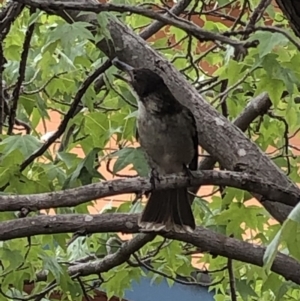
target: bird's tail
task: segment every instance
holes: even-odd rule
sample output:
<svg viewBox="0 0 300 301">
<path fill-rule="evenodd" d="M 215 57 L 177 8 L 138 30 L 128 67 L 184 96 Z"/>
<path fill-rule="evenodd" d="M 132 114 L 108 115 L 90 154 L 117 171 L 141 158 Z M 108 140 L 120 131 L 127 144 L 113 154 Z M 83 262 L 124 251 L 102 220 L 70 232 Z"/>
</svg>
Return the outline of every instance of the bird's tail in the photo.
<svg viewBox="0 0 300 301">
<path fill-rule="evenodd" d="M 188 192 L 186 188 L 161 190 L 152 192 L 144 210 L 139 220 L 139 226 L 141 227 L 141 231 L 146 232 L 159 231 L 163 230 L 168 231 L 173 230 L 177 232 L 192 232 L 195 228 L 195 222 L 190 203 Z"/>
</svg>

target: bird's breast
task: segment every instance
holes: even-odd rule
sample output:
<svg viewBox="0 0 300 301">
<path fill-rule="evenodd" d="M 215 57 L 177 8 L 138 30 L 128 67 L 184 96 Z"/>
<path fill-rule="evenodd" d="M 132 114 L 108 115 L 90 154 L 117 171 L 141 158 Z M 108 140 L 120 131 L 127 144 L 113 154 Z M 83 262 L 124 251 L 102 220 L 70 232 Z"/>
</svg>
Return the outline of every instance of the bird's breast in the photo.
<svg viewBox="0 0 300 301">
<path fill-rule="evenodd" d="M 175 173 L 183 170 L 183 165 L 189 164 L 192 160 L 195 152 L 192 137 L 192 126 L 187 118 L 185 118 L 183 114 L 165 115 L 161 116 L 156 114 L 152 114 L 143 108 L 139 108 L 137 123 L 140 143 L 147 155 L 147 157 L 150 157 L 149 163 L 154 162 L 156 166 L 151 167 L 158 167 L 160 173 Z"/>
</svg>

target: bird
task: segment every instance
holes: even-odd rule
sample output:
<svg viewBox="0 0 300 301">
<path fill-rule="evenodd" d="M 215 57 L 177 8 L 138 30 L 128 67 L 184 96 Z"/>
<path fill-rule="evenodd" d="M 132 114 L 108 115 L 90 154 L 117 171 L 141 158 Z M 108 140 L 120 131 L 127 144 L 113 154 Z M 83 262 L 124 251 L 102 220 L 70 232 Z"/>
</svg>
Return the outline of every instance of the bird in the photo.
<svg viewBox="0 0 300 301">
<path fill-rule="evenodd" d="M 135 93 L 138 101 L 137 126 L 137 139 L 141 146 L 145 154 L 146 159 L 151 169 L 151 180 L 159 179 L 159 175 L 166 175 L 175 173 L 186 172 L 190 175 L 192 170 L 197 170 L 198 164 L 198 139 L 195 118 L 190 110 L 176 99 L 164 81 L 162 77 L 152 70 L 147 68 L 135 68 L 116 58 L 112 62 L 117 68 L 127 74 L 127 81 Z M 145 207 L 138 221 L 141 232 L 147 232 L 172 231 L 184 233 L 189 232 L 193 232 L 195 228 L 195 221 L 191 207 L 190 196 L 187 188 L 171 188 L 173 189 L 152 190 L 148 199 Z"/>
</svg>

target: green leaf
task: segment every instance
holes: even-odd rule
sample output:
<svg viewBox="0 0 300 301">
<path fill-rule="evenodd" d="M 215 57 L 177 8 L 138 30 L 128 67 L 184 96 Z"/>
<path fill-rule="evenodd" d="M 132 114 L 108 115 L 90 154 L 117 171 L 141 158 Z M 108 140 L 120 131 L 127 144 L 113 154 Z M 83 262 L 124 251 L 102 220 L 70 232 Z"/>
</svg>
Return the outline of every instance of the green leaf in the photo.
<svg viewBox="0 0 300 301">
<path fill-rule="evenodd" d="M 86 28 L 90 26 L 90 24 L 86 22 L 82 22 L 78 21 L 80 22 L 75 22 L 71 24 L 64 24 L 56 26 L 52 31 L 48 33 L 47 39 L 47 43 L 51 43 L 55 42 L 59 40 L 61 42 L 63 49 L 71 49 L 73 44 L 77 39 L 77 38 L 84 39 L 89 39 L 93 41 L 94 37 L 91 32 Z"/>
<path fill-rule="evenodd" d="M 243 75 L 242 68 L 243 70 L 243 64 L 233 60 L 230 60 L 229 64 L 228 64 L 226 72 L 228 80 L 228 86 L 231 86 L 237 82 Z"/>
<path fill-rule="evenodd" d="M 266 270 L 266 271 L 270 271 L 271 267 L 276 256 L 278 251 L 278 248 L 281 242 L 282 236 L 282 230 L 280 230 L 276 235 L 275 237 L 267 247 L 263 257 L 264 266 Z"/>
<path fill-rule="evenodd" d="M 250 40 L 254 40 L 258 39 L 259 41 L 258 49 L 259 51 L 259 56 L 262 57 L 271 53 L 273 49 L 277 46 L 286 46 L 289 41 L 285 36 L 279 33 L 269 32 L 259 32 L 259 31 L 252 35 Z"/>
<path fill-rule="evenodd" d="M 300 203 L 298 203 L 293 209 L 290 213 L 288 217 L 288 219 L 294 221 L 298 223 L 300 223 Z"/>
<path fill-rule="evenodd" d="M 144 207 L 140 201 L 138 201 L 134 203 L 130 209 L 129 213 L 141 213 L 143 211 Z"/>
<path fill-rule="evenodd" d="M 282 284 L 279 288 L 278 292 L 277 292 L 275 301 L 279 301 L 283 300 L 283 299 L 285 295 L 288 291 L 289 289 L 289 285 L 286 283 L 282 283 Z"/>
<path fill-rule="evenodd" d="M 31 14 L 29 21 L 29 22 L 28 26 L 32 25 L 34 23 L 42 16 L 44 12 L 43 11 L 39 11 L 39 10 L 35 12 L 36 13 Z"/>
<path fill-rule="evenodd" d="M 75 154 L 63 152 L 58 152 L 57 155 L 58 158 L 66 164 L 67 168 L 69 168 L 69 169 L 73 167 L 75 162 L 76 163 L 79 159 L 78 156 Z"/>
<path fill-rule="evenodd" d="M 113 172 L 116 173 L 120 171 L 129 165 L 132 164 L 140 176 L 145 176 L 147 175 L 149 171 L 147 163 L 143 152 L 141 148 L 137 148 L 127 147 L 129 148 L 124 148 L 113 154 L 118 157 L 113 167 Z"/>
<path fill-rule="evenodd" d="M 109 122 L 107 114 L 105 114 L 101 112 L 94 112 L 85 116 L 84 125 L 84 126 L 86 133 L 92 137 L 94 146 L 97 147 L 103 147 L 107 141 L 111 136 L 112 133 L 110 131 Z"/>
<path fill-rule="evenodd" d="M 4 246 L 6 247 L 0 248 L 0 250 L 1 260 L 4 267 L 5 267 L 4 271 L 7 273 L 9 271 L 14 271 L 24 260 L 23 256 L 22 255 L 21 250 L 17 249 L 8 248 L 8 246 Z"/>
<path fill-rule="evenodd" d="M 120 298 L 124 297 L 124 293 L 125 289 L 130 288 L 130 285 L 131 281 L 129 277 L 129 272 L 123 265 L 116 268 L 118 269 L 111 270 L 107 273 L 106 278 L 109 280 L 101 285 L 101 286 L 105 291 L 107 295 L 107 299 L 110 300 L 111 297 L 116 296 Z"/>
<path fill-rule="evenodd" d="M 264 267 L 265 271 L 270 271 L 272 265 L 277 254 L 279 245 L 284 241 L 289 241 L 287 240 L 292 239 L 294 240 L 295 235 L 291 235 L 291 233 L 295 233 L 296 228 L 299 221 L 297 219 L 299 216 L 299 210 L 300 204 L 298 204 L 290 213 L 288 217 L 283 224 L 280 229 L 267 247 L 263 257 Z M 293 245 L 296 242 L 292 241 Z M 297 250 L 297 254 L 299 254 L 298 249 Z"/>
<path fill-rule="evenodd" d="M 38 140 L 38 139 L 31 135 L 14 135 L 16 136 L 12 136 L 5 138 L 1 143 L 0 141 L 0 146 L 5 146 L 3 150 L 4 153 L 2 158 L 4 158 L 8 155 L 13 151 L 15 150 L 19 150 L 23 154 L 25 158 L 28 157 L 33 154 L 36 150 L 40 148 L 42 144 L 42 142 Z"/>
<path fill-rule="evenodd" d="M 278 55 L 272 54 L 268 54 L 263 60 L 263 66 L 264 68 L 267 72 L 269 79 L 270 80 L 282 80 L 286 87 L 289 93 L 293 93 L 293 85 L 298 83 L 299 82 L 297 78 L 292 70 L 287 70 L 287 68 L 283 67 L 281 62 L 278 62 L 277 57 L 278 59 Z"/>
<path fill-rule="evenodd" d="M 100 178 L 104 179 L 102 176 L 95 168 L 96 157 L 100 149 L 96 148 L 92 150 L 91 150 L 89 154 L 87 155 L 85 159 L 83 159 L 81 163 L 79 163 L 75 170 L 67 179 L 64 184 L 63 188 L 65 189 L 71 187 L 75 184 L 77 180 L 80 180 L 83 185 L 86 185 L 92 183 L 92 179 L 95 178 Z"/>
<path fill-rule="evenodd" d="M 100 34 L 100 36 L 94 40 L 99 41 L 101 40 L 101 36 L 102 34 L 107 41 L 112 41 L 112 39 L 109 29 L 108 31 L 109 20 L 112 16 L 112 14 L 108 12 L 101 12 L 101 13 L 97 15 L 97 20 L 99 25 L 98 29 Z"/>
<path fill-rule="evenodd" d="M 269 76 L 265 75 L 267 76 L 262 76 L 259 83 L 258 82 L 256 93 L 257 95 L 261 93 L 262 92 L 268 92 L 270 98 L 274 106 L 277 107 L 281 100 L 281 98 L 282 94 L 285 89 L 285 87 L 284 83 L 280 80 L 276 79 L 271 79 Z"/>
<path fill-rule="evenodd" d="M 258 298 L 258 296 L 251 286 L 246 280 L 236 279 L 235 278 L 236 284 L 236 286 L 237 290 L 241 296 L 244 301 L 248 301 L 250 296 L 251 297 Z"/>
<path fill-rule="evenodd" d="M 56 280 L 56 281 L 60 282 L 63 271 L 62 267 L 60 266 L 57 260 L 57 258 L 50 256 L 45 253 L 41 253 L 40 256 L 42 260 L 44 269 L 49 271 L 54 277 Z"/>
</svg>

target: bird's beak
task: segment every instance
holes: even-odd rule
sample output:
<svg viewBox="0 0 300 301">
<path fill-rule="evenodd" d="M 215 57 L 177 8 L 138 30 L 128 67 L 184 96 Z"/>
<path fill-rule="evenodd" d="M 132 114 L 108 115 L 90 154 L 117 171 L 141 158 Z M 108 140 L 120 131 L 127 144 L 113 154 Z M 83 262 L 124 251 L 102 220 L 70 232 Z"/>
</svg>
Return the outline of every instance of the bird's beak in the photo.
<svg viewBox="0 0 300 301">
<path fill-rule="evenodd" d="M 133 73 L 134 67 L 133 67 L 129 65 L 124 62 L 120 61 L 118 58 L 114 58 L 112 61 L 112 64 L 122 71 L 126 72 L 129 76 L 130 77 L 130 81 L 134 80 L 133 79 Z"/>
</svg>

